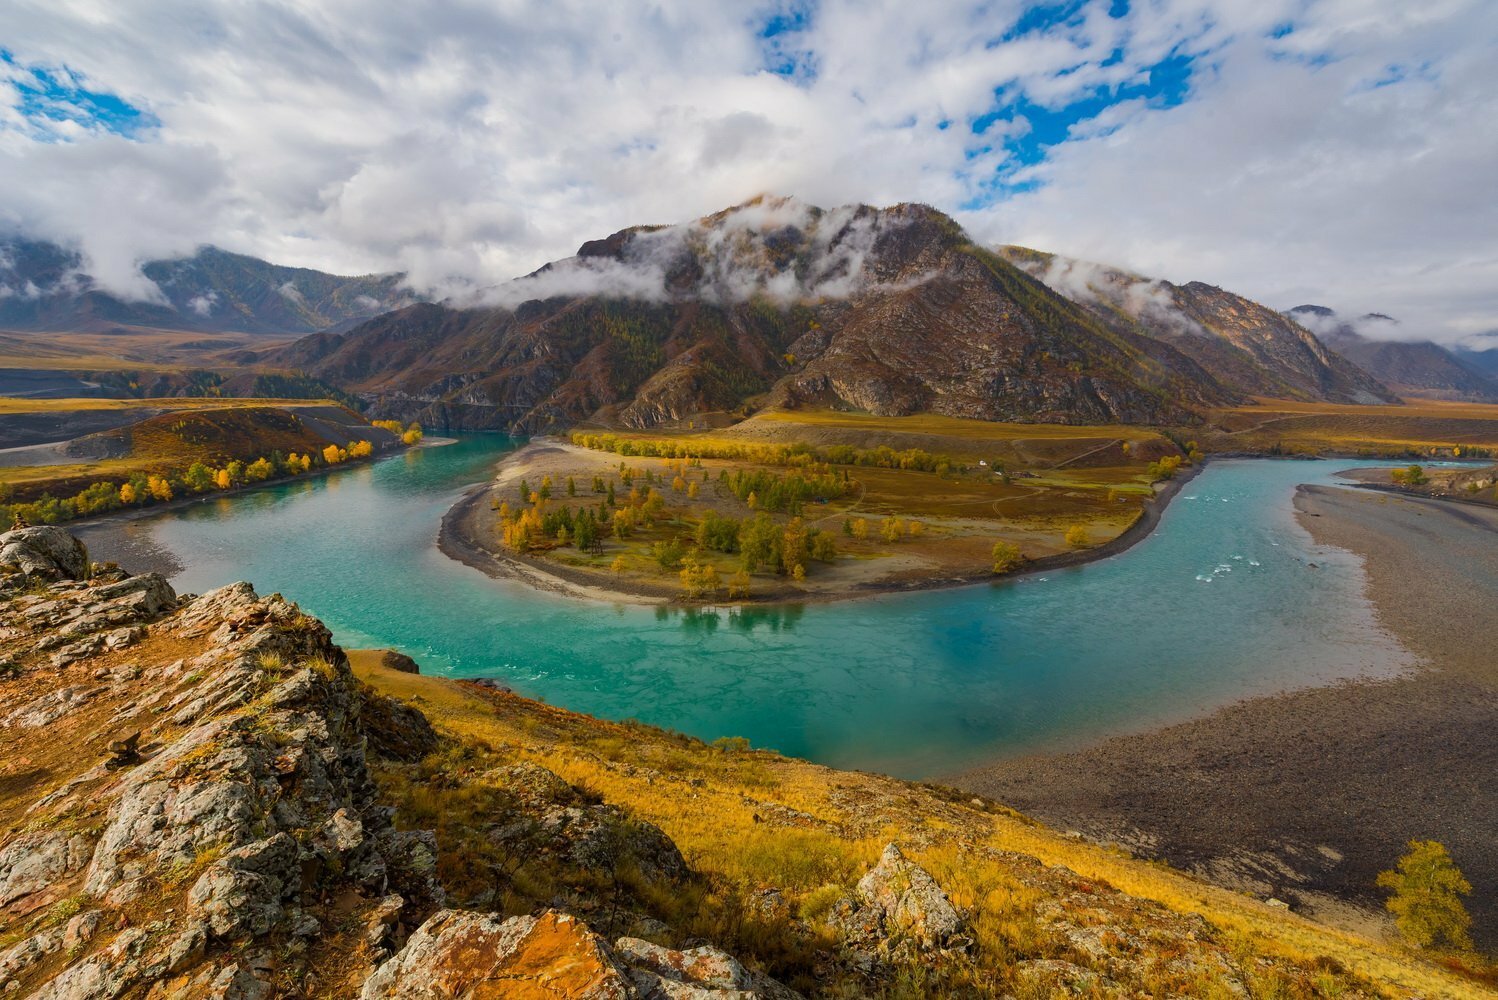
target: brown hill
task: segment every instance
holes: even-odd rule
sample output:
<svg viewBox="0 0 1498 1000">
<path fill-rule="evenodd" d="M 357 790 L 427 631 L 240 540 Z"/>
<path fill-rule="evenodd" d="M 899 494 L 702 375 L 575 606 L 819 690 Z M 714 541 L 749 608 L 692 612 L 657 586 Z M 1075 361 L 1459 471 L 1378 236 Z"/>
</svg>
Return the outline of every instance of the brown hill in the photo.
<svg viewBox="0 0 1498 1000">
<path fill-rule="evenodd" d="M 364 396 L 379 411 L 439 427 L 537 429 L 592 420 L 642 427 L 686 420 L 767 400 L 784 405 L 829 404 L 888 416 L 924 412 L 985 419 L 1070 423 L 1172 423 L 1192 420 L 1192 408 L 1238 399 L 1177 348 L 1136 329 L 1115 329 L 973 241 L 948 217 L 926 206 L 848 207 L 826 211 L 787 199 L 762 198 L 686 225 L 633 228 L 583 245 L 578 254 L 489 292 L 490 306 L 463 309 L 421 304 L 377 318 L 342 334 L 315 334 L 269 356 L 269 363 L 308 372 Z"/>
<path fill-rule="evenodd" d="M 1000 247 L 1000 255 L 1093 313 L 1101 321 L 1116 330 L 1134 330 L 1173 347 L 1198 362 L 1225 390 L 1247 396 L 1266 396 L 1307 401 L 1363 404 L 1395 401 L 1396 397 L 1378 380 L 1322 344 L 1313 333 L 1286 316 L 1266 306 L 1201 281 L 1181 285 L 1150 279 L 1111 267 L 1021 247 Z"/>
</svg>

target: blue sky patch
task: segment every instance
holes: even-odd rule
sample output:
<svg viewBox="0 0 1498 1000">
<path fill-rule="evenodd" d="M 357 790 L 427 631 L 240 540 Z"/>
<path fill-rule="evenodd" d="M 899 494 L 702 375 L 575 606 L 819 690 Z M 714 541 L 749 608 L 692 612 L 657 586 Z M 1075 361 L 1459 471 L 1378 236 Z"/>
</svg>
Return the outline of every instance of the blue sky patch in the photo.
<svg viewBox="0 0 1498 1000">
<path fill-rule="evenodd" d="M 4 63 L 20 98 L 16 108 L 39 132 L 38 138 L 44 141 L 55 141 L 61 138 L 55 127 L 64 122 L 71 122 L 93 131 L 103 131 L 130 138 L 159 124 L 155 117 L 114 94 L 89 89 L 70 71 L 23 66 L 16 61 L 10 52 L 0 49 L 0 63 Z"/>
</svg>

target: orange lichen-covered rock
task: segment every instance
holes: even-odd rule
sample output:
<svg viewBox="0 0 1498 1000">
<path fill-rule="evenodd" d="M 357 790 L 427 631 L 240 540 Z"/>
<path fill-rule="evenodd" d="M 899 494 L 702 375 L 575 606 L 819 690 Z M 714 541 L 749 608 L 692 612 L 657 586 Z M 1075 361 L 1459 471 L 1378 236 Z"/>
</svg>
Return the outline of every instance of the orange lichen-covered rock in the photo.
<svg viewBox="0 0 1498 1000">
<path fill-rule="evenodd" d="M 634 994 L 628 978 L 611 956 L 606 943 L 575 917 L 550 910 L 537 917 L 516 917 L 500 922 L 492 915 L 446 910 L 433 915 L 412 935 L 402 950 L 365 980 L 360 1000 L 555 1000 L 560 997 L 582 1000 L 625 1000 Z"/>
</svg>

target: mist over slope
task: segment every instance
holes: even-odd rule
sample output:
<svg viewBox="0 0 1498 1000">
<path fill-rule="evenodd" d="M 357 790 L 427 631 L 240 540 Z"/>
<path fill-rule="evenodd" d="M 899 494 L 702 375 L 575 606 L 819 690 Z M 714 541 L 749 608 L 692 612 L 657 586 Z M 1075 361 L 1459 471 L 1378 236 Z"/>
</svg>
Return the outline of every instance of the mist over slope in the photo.
<svg viewBox="0 0 1498 1000">
<path fill-rule="evenodd" d="M 156 290 L 152 299 L 131 302 L 102 289 L 86 269 L 82 255 L 53 243 L 14 239 L 0 242 L 0 328 L 13 330 L 104 331 L 119 325 L 209 332 L 306 333 L 365 319 L 415 301 L 415 295 L 402 287 L 403 275 L 394 274 L 345 277 L 308 269 L 281 266 L 206 246 L 190 257 L 147 262 L 141 271 Z"/>
<path fill-rule="evenodd" d="M 1328 307 L 1307 304 L 1294 307 L 1287 314 L 1303 326 L 1315 332 L 1326 345 L 1381 381 L 1407 395 L 1431 398 L 1486 402 L 1498 400 L 1498 383 L 1491 372 L 1484 372 L 1478 365 L 1431 341 L 1407 339 L 1397 320 L 1381 314 L 1369 313 L 1355 319 L 1342 316 Z"/>
<path fill-rule="evenodd" d="M 1174 347 L 1200 364 L 1220 385 L 1238 394 L 1345 403 L 1391 402 L 1395 396 L 1373 376 L 1326 347 L 1311 331 L 1269 307 L 1214 286 L 1194 281 L 1184 285 L 1148 278 L 1105 265 L 1010 245 L 998 251 L 1007 259 L 1118 330 L 1133 328 Z"/>
<path fill-rule="evenodd" d="M 377 409 L 439 426 L 535 429 L 591 419 L 644 427 L 760 405 L 827 405 L 892 415 L 926 412 L 985 419 L 1078 423 L 1172 423 L 1192 420 L 1193 408 L 1236 401 L 1240 394 L 1214 381 L 1187 354 L 1139 329 L 1115 329 L 972 240 L 949 217 L 925 205 L 817 207 L 790 199 L 764 197 L 682 225 L 631 228 L 583 244 L 576 255 L 486 292 L 465 307 L 420 305 L 377 318 L 343 334 L 311 336 L 270 357 L 271 362 L 308 371 L 365 396 Z"/>
</svg>

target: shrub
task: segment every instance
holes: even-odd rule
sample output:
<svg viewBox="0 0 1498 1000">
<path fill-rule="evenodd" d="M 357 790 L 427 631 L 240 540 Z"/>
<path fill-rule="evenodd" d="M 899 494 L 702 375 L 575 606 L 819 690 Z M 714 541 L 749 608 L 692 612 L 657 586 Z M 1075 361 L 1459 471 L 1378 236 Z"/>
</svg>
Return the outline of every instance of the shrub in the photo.
<svg viewBox="0 0 1498 1000">
<path fill-rule="evenodd" d="M 1457 867 L 1445 847 L 1438 842 L 1413 840 L 1408 843 L 1409 850 L 1398 862 L 1395 870 L 1379 873 L 1377 885 L 1393 892 L 1385 907 L 1395 915 L 1396 925 L 1403 936 L 1417 947 L 1427 948 L 1443 945 L 1459 950 L 1471 950 L 1472 944 L 1468 932 L 1472 920 L 1459 897 L 1471 893 L 1471 885 Z"/>
<path fill-rule="evenodd" d="M 997 541 L 992 549 L 993 565 L 993 572 L 997 574 L 1008 572 L 1017 566 L 1022 561 L 1023 556 L 1018 546 L 1006 541 Z"/>
</svg>

